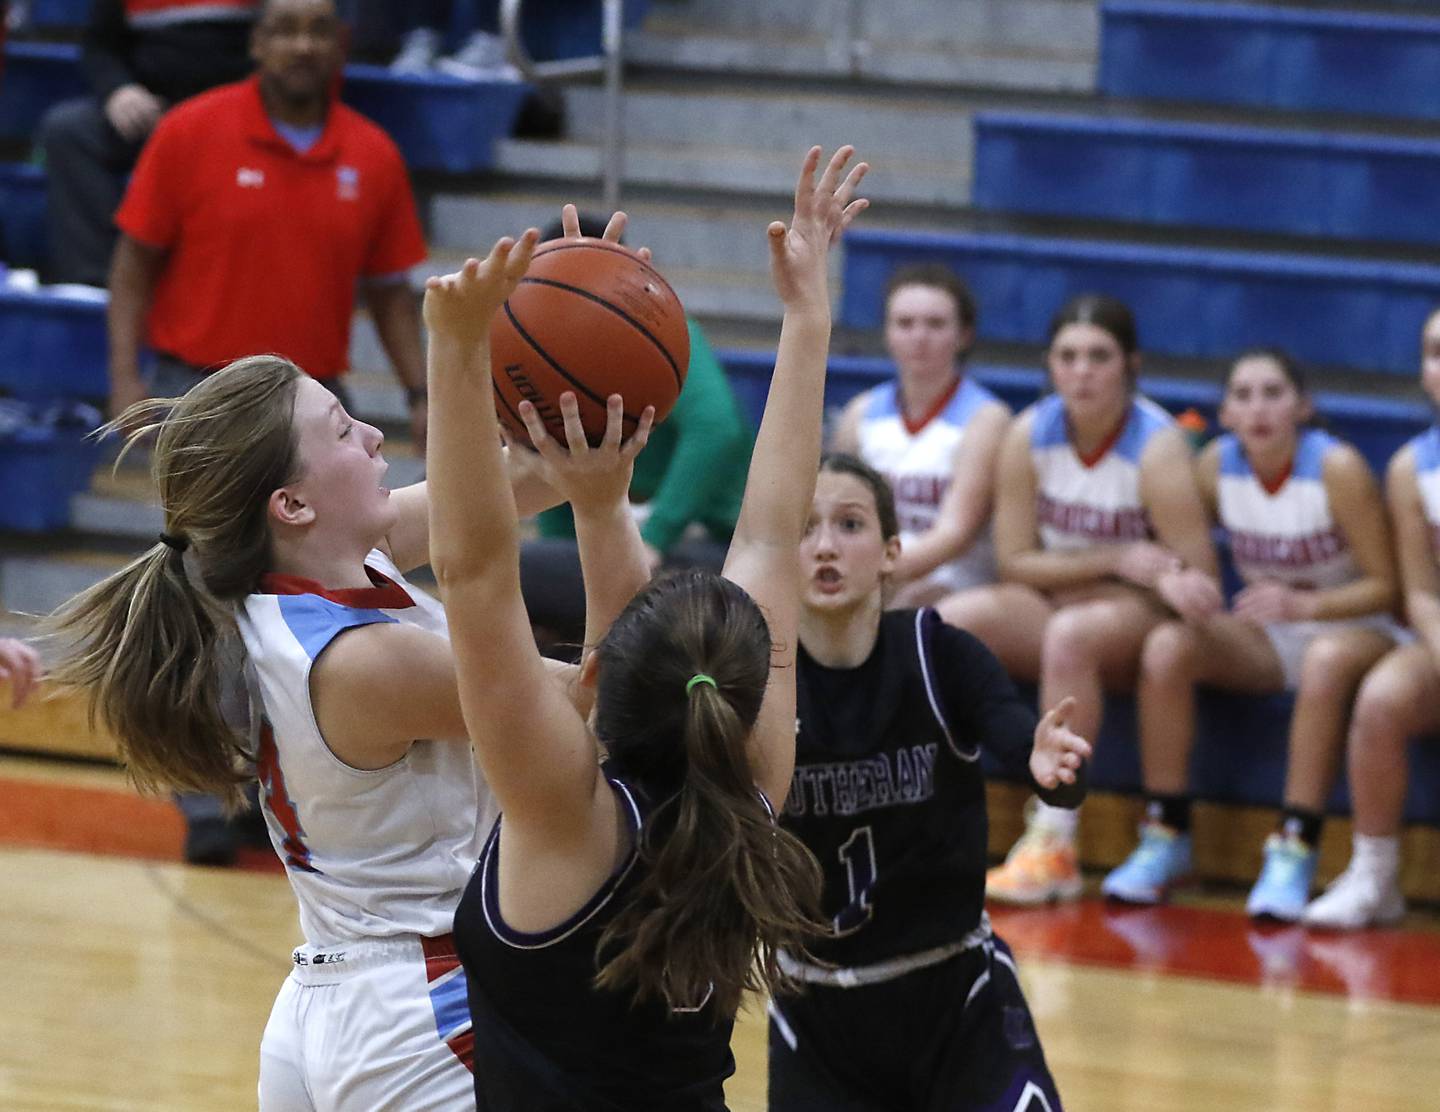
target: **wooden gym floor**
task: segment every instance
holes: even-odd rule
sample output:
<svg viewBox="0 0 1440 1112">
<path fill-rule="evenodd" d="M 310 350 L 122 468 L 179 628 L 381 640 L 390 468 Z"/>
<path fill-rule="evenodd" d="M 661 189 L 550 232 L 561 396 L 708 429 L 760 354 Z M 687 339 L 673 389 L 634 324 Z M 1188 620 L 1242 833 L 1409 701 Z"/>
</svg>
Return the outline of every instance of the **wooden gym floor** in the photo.
<svg viewBox="0 0 1440 1112">
<path fill-rule="evenodd" d="M 167 804 L 135 798 L 114 769 L 0 754 L 0 1108 L 10 1112 L 73 1110 L 219 1110 L 253 1108 L 258 1039 L 298 934 L 289 888 L 274 859 L 257 852 L 241 870 L 189 869 L 178 862 L 181 826 Z M 1173 908 L 1120 912 L 1092 900 L 1060 909 L 996 912 L 997 928 L 1013 945 L 1053 1071 L 1069 1110 L 1364 1112 L 1440 1107 L 1440 923 L 1432 913 L 1413 914 L 1402 930 L 1338 937 L 1251 928 L 1233 894 L 1185 897 Z M 739 1070 L 728 1090 L 735 1112 L 764 1110 L 764 1024 L 754 1013 L 743 1017 L 735 1039 Z"/>
</svg>

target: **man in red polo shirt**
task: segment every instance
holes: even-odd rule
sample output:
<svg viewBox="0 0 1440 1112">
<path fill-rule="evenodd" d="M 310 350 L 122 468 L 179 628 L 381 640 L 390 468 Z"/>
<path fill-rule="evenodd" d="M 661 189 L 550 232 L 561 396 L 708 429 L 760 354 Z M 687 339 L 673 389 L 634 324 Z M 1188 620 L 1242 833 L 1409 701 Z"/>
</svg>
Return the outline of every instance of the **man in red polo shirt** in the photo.
<svg viewBox="0 0 1440 1112">
<path fill-rule="evenodd" d="M 256 23 L 251 50 L 258 72 L 248 80 L 211 90 L 178 106 L 162 118 L 141 157 L 116 219 L 121 235 L 111 262 L 109 318 L 112 415 L 150 394 L 173 395 L 187 389 L 207 370 L 246 354 L 281 353 L 342 397 L 356 284 L 361 285 L 379 336 L 410 401 L 411 433 L 423 447 L 425 371 L 417 304 L 406 275 L 427 253 L 405 167 L 395 146 L 380 128 L 337 101 L 335 94 L 342 61 L 341 28 L 333 0 L 267 0 Z M 139 354 L 143 339 L 158 353 L 150 386 L 141 378 Z"/>
</svg>

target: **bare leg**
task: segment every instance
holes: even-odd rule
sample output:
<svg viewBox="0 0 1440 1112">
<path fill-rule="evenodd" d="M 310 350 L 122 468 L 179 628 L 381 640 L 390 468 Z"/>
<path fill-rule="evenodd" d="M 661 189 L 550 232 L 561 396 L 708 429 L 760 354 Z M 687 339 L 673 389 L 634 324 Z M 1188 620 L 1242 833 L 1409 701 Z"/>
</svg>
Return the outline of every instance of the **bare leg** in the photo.
<svg viewBox="0 0 1440 1112">
<path fill-rule="evenodd" d="M 1395 645 L 1385 634 L 1360 626 L 1321 634 L 1306 648 L 1291 726 L 1285 795 L 1286 807 L 1322 812 L 1338 771 L 1338 763 L 1355 694 L 1368 670 Z"/>
<path fill-rule="evenodd" d="M 1018 584 L 996 584 L 954 593 L 937 605 L 937 610 L 947 623 L 971 633 L 986 645 L 1012 676 L 1033 681 L 1040 677 L 1041 652 L 1045 629 L 1054 612 L 1053 604 L 1040 592 Z"/>
<path fill-rule="evenodd" d="M 1440 676 L 1425 646 L 1417 644 L 1399 647 L 1386 654 L 1364 679 L 1357 696 L 1349 733 L 1348 768 L 1356 834 L 1374 837 L 1393 837 L 1399 834 L 1408 779 L 1408 742 L 1414 736 L 1440 729 Z"/>
<path fill-rule="evenodd" d="M 1176 620 L 1164 622 L 1149 633 L 1143 647 L 1136 691 L 1144 785 L 1151 794 L 1178 796 L 1188 792 L 1190 755 L 1194 744 L 1195 685 L 1203 683 L 1231 690 L 1260 694 L 1281 691 L 1285 685 L 1282 666 L 1269 640 L 1258 626 L 1222 614 L 1200 627 Z"/>
</svg>

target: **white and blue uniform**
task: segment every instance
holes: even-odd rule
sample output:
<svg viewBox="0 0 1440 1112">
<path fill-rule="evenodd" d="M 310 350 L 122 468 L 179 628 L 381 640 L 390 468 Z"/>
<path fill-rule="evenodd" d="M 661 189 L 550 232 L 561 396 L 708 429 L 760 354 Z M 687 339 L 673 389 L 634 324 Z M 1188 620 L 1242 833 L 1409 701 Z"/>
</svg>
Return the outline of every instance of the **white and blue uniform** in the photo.
<svg viewBox="0 0 1440 1112">
<path fill-rule="evenodd" d="M 1145 449 L 1156 435 L 1175 424 L 1169 415 L 1155 403 L 1139 395 L 1133 396 L 1123 423 L 1114 438 L 1102 446 L 1095 458 L 1083 459 L 1072 444 L 1062 397 L 1052 394 L 1034 403 L 1031 427 L 1031 452 L 1037 495 L 1036 520 L 1043 549 L 1076 551 L 1107 544 L 1126 544 L 1154 539 L 1153 529 L 1141 495 L 1141 462 Z"/>
<path fill-rule="evenodd" d="M 1323 474 L 1325 457 L 1342 443 L 1322 430 L 1305 429 L 1299 435 L 1290 472 L 1275 490 L 1268 489 L 1254 472 L 1237 437 L 1230 433 L 1219 439 L 1219 521 L 1226 530 L 1236 571 L 1246 585 L 1271 580 L 1299 589 L 1331 589 L 1362 577 L 1347 538 L 1334 520 Z M 1282 664 L 1288 690 L 1297 688 L 1305 650 L 1316 636 L 1328 630 L 1357 626 L 1369 627 L 1397 639 L 1404 633 L 1388 612 L 1344 619 L 1269 623 L 1265 630 Z"/>
<path fill-rule="evenodd" d="M 1409 442 L 1424 514 L 1431 542 L 1432 552 L 1436 559 L 1440 562 L 1440 426 L 1433 426 Z"/>
<path fill-rule="evenodd" d="M 933 528 L 954 473 L 955 458 L 964 440 L 968 424 L 978 411 L 990 404 L 1003 404 L 991 391 L 963 376 L 934 413 L 917 427 L 906 420 L 898 380 L 887 381 L 867 391 L 861 404 L 858 431 L 859 456 L 886 477 L 894 493 L 902 544 L 907 544 Z M 932 571 L 922 582 L 954 590 L 991 583 L 996 580 L 996 566 L 988 521 L 964 554 Z"/>
<path fill-rule="evenodd" d="M 266 576 L 261 592 L 248 596 L 238 616 L 257 707 L 257 767 L 266 822 L 297 899 L 305 944 L 294 951 L 292 971 L 276 1000 L 261 1046 L 260 1106 L 262 1110 L 369 1108 L 473 1109 L 472 1036 L 464 982 L 452 941 L 453 915 L 496 811 L 465 739 L 415 740 L 403 758 L 377 771 L 356 769 L 335 755 L 320 732 L 311 700 L 310 673 L 321 653 L 346 629 L 399 621 L 449 637 L 443 607 L 404 581 L 391 560 L 376 550 L 365 561 L 373 587 L 332 591 L 298 577 Z"/>
</svg>

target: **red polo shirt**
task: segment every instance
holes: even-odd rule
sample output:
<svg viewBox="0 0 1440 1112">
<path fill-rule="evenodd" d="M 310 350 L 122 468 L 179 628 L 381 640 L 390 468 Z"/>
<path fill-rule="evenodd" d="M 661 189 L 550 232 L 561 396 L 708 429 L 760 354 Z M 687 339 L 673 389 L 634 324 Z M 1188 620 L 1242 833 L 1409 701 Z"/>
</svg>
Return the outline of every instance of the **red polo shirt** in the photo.
<svg viewBox="0 0 1440 1112">
<path fill-rule="evenodd" d="M 397 148 L 378 126 L 338 102 L 331 105 L 323 134 L 309 152 L 300 155 L 277 133 L 263 107 L 257 77 L 196 96 L 166 114 L 145 147 L 115 221 L 122 231 L 141 243 L 168 251 L 147 322 L 149 344 L 190 364 L 205 367 L 253 353 L 279 352 L 319 379 L 337 376 L 345 370 L 357 279 L 401 272 L 425 259 L 426 249 L 405 167 Z"/>
</svg>

